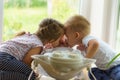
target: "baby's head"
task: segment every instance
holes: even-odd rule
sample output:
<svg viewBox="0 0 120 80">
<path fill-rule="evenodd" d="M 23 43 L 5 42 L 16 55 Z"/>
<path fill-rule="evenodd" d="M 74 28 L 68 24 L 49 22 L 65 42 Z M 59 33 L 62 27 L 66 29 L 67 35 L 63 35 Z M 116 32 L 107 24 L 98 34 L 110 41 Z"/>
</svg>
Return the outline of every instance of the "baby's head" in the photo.
<svg viewBox="0 0 120 80">
<path fill-rule="evenodd" d="M 64 33 L 64 25 L 62 24 L 58 21 L 54 19 L 50 18 L 45 18 L 47 19 L 44 19 L 40 22 L 39 27 L 39 28 L 36 33 L 36 34 L 40 39 L 43 43 L 43 44 L 52 43 L 54 47 L 55 46 L 58 46 L 59 44 L 59 40 L 63 37 Z"/>
<path fill-rule="evenodd" d="M 80 44 L 82 42 L 82 38 L 86 36 L 90 33 L 90 24 L 88 20 L 87 22 L 87 18 L 86 20 L 83 16 L 77 15 L 71 17 L 65 22 L 64 27 L 65 25 L 65 33 L 68 39 L 68 43 L 70 47 L 71 45 L 71 47 L 75 45 Z"/>
</svg>

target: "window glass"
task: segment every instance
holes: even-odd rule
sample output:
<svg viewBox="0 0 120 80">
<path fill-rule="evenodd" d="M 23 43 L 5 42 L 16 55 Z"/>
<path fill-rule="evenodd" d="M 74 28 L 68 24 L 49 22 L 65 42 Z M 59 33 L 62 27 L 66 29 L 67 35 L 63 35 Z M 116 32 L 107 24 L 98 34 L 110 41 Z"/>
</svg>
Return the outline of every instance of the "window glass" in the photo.
<svg viewBox="0 0 120 80">
<path fill-rule="evenodd" d="M 68 17 L 74 14 L 78 14 L 80 9 L 79 8 L 80 4 L 80 0 L 4 0 L 4 23 L 3 34 L 4 32 L 3 37 L 3 41 L 7 40 L 12 38 L 14 34 L 18 33 L 16 32 L 24 31 L 28 31 L 32 33 L 37 29 L 38 25 L 43 18 L 49 17 L 54 18 L 60 21 L 60 22 L 64 22 Z"/>
</svg>

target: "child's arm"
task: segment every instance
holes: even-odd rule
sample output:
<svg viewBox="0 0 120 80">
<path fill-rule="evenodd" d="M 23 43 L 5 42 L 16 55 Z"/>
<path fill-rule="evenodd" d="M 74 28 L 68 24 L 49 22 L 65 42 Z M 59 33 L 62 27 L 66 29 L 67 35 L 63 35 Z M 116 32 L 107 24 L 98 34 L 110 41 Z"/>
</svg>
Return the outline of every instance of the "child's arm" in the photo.
<svg viewBox="0 0 120 80">
<path fill-rule="evenodd" d="M 31 55 L 40 54 L 42 51 L 42 47 L 35 47 L 37 48 L 33 48 L 27 52 L 22 61 L 26 64 L 30 66 L 31 66 L 31 64 L 32 60 Z"/>
<path fill-rule="evenodd" d="M 92 58 L 96 53 L 99 47 L 99 43 L 94 39 L 92 41 L 91 39 L 88 43 L 87 52 L 86 57 L 88 58 Z"/>
</svg>

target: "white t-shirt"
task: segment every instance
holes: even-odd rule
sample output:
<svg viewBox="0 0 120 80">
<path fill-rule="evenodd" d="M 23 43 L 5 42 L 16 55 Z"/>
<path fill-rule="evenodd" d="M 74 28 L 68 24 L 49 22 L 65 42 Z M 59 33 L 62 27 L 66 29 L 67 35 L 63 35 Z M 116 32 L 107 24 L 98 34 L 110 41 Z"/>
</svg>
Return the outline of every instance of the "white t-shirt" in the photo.
<svg viewBox="0 0 120 80">
<path fill-rule="evenodd" d="M 25 54 L 32 48 L 40 46 L 44 46 L 43 45 L 41 41 L 37 36 L 33 34 L 29 35 L 30 34 L 24 34 L 24 35 L 16 37 L 12 39 L 7 41 L 0 44 L 0 52 L 5 52 L 15 57 L 16 59 L 21 60 L 22 60 Z"/>
<path fill-rule="evenodd" d="M 88 47 L 88 42 L 93 39 L 96 39 L 97 40 L 99 44 L 99 48 L 96 54 L 93 58 L 94 59 L 96 59 L 96 63 L 95 63 L 98 68 L 103 70 L 107 69 L 106 65 L 113 59 L 113 57 L 117 55 L 116 53 L 108 44 L 101 40 L 95 37 L 89 35 L 85 37 L 84 37 L 82 41 L 83 44 L 87 47 Z M 120 64 L 120 58 L 117 58 L 110 66 L 110 67 Z"/>
</svg>

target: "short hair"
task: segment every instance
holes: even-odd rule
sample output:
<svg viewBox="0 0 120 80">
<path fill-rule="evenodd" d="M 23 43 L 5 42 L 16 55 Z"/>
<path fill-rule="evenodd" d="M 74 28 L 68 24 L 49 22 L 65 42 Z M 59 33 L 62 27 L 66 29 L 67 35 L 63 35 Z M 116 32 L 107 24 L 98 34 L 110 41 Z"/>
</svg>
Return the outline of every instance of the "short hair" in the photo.
<svg viewBox="0 0 120 80">
<path fill-rule="evenodd" d="M 90 24 L 88 20 L 82 16 L 80 15 L 75 15 L 71 17 L 65 22 L 64 26 L 65 24 L 65 27 L 70 27 L 71 30 L 77 32 L 82 32 L 84 35 L 85 36 L 89 34 L 90 32 Z"/>
</svg>

